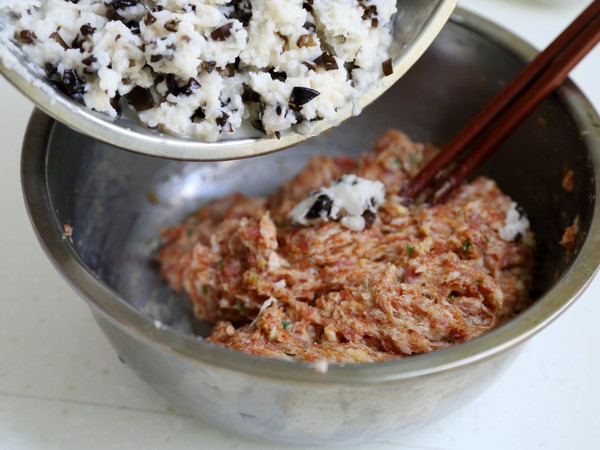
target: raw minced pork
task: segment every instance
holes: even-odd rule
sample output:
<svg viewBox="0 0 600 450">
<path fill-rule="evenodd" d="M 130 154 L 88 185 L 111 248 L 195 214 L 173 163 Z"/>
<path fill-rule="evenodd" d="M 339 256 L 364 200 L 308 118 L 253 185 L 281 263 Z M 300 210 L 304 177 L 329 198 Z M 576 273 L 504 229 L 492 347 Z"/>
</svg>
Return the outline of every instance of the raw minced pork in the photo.
<svg viewBox="0 0 600 450">
<path fill-rule="evenodd" d="M 239 128 L 245 118 L 269 134 L 276 135 L 296 124 L 325 119 L 334 119 L 337 108 L 358 99 L 362 93 L 382 76 L 382 63 L 388 59 L 388 49 L 391 42 L 391 19 L 396 10 L 396 0 L 45 0 L 0 0 L 0 12 L 17 17 L 2 33 L 20 46 L 29 59 L 44 69 L 53 83 L 65 92 L 95 110 L 117 117 L 123 104 L 132 104 L 143 124 L 172 134 L 185 135 L 212 141 Z"/>
<path fill-rule="evenodd" d="M 467 341 L 494 328 L 528 306 L 533 264 L 533 237 L 529 228 L 507 233 L 505 227 L 513 228 L 515 204 L 489 179 L 482 177 L 460 188 L 447 203 L 436 206 L 402 206 L 396 193 L 436 153 L 432 147 L 412 142 L 400 132 L 389 131 L 376 142 L 373 151 L 357 159 L 314 157 L 298 175 L 268 198 L 248 198 L 240 194 L 219 199 L 199 209 L 182 224 L 162 231 L 163 244 L 158 257 L 162 276 L 171 288 L 188 293 L 196 318 L 215 323 L 208 341 L 248 353 L 289 360 L 352 363 L 378 361 L 431 351 Z M 356 232 L 331 219 L 303 227 L 289 220 L 289 212 L 312 192 L 349 173 L 386 184 L 387 194 L 370 226 Z"/>
</svg>

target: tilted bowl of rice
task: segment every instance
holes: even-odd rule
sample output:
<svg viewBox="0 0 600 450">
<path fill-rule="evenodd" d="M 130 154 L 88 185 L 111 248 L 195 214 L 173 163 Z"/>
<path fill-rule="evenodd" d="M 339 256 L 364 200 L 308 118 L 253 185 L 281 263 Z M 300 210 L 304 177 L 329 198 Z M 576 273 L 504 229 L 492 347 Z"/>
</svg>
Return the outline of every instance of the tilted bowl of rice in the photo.
<svg viewBox="0 0 600 450">
<path fill-rule="evenodd" d="M 266 0 L 262 1 L 242 0 L 82 0 L 75 2 L 60 0 L 13 0 L 0 3 L 0 72 L 47 113 L 76 130 L 113 145 L 149 155 L 191 160 L 220 160 L 256 155 L 288 147 L 321 133 L 360 111 L 402 76 L 433 40 L 456 5 L 456 0 Z"/>
</svg>

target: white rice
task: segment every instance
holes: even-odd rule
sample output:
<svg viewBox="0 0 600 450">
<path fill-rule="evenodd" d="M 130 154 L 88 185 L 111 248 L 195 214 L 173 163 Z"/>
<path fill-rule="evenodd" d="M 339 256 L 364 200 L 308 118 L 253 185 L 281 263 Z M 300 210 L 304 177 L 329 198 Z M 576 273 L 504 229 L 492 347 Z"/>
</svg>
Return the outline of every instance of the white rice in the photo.
<svg viewBox="0 0 600 450">
<path fill-rule="evenodd" d="M 138 119 L 148 126 L 169 133 L 213 141 L 238 129 L 246 119 L 270 135 L 278 135 L 294 126 L 303 129 L 310 121 L 335 119 L 336 110 L 349 102 L 356 102 L 362 93 L 383 75 L 382 64 L 389 58 L 388 49 L 392 39 L 390 21 L 396 10 L 396 0 L 114 0 L 80 0 L 76 3 L 64 0 L 0 0 L 0 14 L 15 18 L 2 34 L 7 35 L 18 45 L 32 62 L 48 71 L 52 81 L 63 90 L 93 109 L 114 117 L 136 105 Z M 79 84 L 73 92 L 64 86 L 65 73 L 72 78 L 75 70 Z"/>
<path fill-rule="evenodd" d="M 524 213 L 519 211 L 517 203 L 511 202 L 508 209 L 503 227 L 498 231 L 501 238 L 508 242 L 514 241 L 519 235 L 525 236 L 526 231 L 530 228 L 530 223 L 527 217 Z"/>
<path fill-rule="evenodd" d="M 293 222 L 302 225 L 309 225 L 316 222 L 332 220 L 339 221 L 342 226 L 354 231 L 362 231 L 367 224 L 365 216 L 369 215 L 374 218 L 378 208 L 383 202 L 385 198 L 385 185 L 379 181 L 371 181 L 351 174 L 344 175 L 329 186 L 315 191 L 293 208 L 289 215 Z"/>
</svg>

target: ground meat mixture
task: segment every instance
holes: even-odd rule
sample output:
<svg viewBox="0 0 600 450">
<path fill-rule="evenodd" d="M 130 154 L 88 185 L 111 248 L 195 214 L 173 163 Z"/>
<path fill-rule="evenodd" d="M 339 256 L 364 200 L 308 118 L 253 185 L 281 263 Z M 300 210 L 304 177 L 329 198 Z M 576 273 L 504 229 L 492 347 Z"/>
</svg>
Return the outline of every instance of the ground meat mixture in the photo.
<svg viewBox="0 0 600 450">
<path fill-rule="evenodd" d="M 188 293 L 196 318 L 216 323 L 207 341 L 252 354 L 289 360 L 352 363 L 379 361 L 436 350 L 473 339 L 507 320 L 528 306 L 533 264 L 533 236 L 526 227 L 515 233 L 512 212 L 516 205 L 489 179 L 482 177 L 459 189 L 451 200 L 439 206 L 402 207 L 396 195 L 403 184 L 436 152 L 432 147 L 412 142 L 401 132 L 389 131 L 375 143 L 373 151 L 357 159 L 316 157 L 299 174 L 268 198 L 247 198 L 241 194 L 219 199 L 199 209 L 184 223 L 162 231 L 163 244 L 158 257 L 162 276 L 172 289 Z M 326 220 L 302 226 L 290 220 L 289 212 L 310 193 L 337 180 L 346 173 L 386 184 L 385 199 L 374 216 L 361 231 L 351 230 L 338 221 Z M 518 223 L 527 224 L 521 215 Z"/>
<path fill-rule="evenodd" d="M 392 66 L 388 50 L 392 41 L 392 18 L 396 11 L 396 0 L 34 0 L 0 0 L 0 39 L 12 43 L 44 72 L 58 89 L 89 107 L 114 117 L 120 115 L 122 109 L 149 127 L 170 133 L 212 141 L 241 127 L 244 119 L 266 133 L 277 136 L 294 125 L 301 132 L 312 121 L 335 119 L 337 109 L 355 101 L 354 113 L 359 113 L 358 97 L 382 77 L 391 74 Z"/>
</svg>

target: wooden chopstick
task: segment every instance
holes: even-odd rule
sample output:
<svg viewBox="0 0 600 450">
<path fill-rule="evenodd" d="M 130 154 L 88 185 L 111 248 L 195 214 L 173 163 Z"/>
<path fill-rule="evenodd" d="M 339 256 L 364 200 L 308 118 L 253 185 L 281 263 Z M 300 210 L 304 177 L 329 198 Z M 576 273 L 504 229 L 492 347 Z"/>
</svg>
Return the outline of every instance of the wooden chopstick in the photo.
<svg viewBox="0 0 600 450">
<path fill-rule="evenodd" d="M 479 138 L 479 144 L 459 164 L 454 171 L 449 174 L 439 189 L 427 199 L 427 203 L 436 204 L 446 201 L 453 192 L 500 144 L 536 107 L 562 83 L 572 68 L 600 41 L 600 0 L 596 0 L 541 53 L 533 60 L 447 145 L 402 189 L 399 195 L 405 204 L 411 203 L 431 182 L 439 172 Z M 483 134 L 488 129 L 488 135 Z"/>
<path fill-rule="evenodd" d="M 447 177 L 438 190 L 433 193 L 426 201 L 429 204 L 437 204 L 445 202 L 462 182 L 507 138 L 528 115 L 567 78 L 568 74 L 579 61 L 600 41 L 600 13 L 588 25 L 583 31 L 539 78 L 527 89 L 525 93 L 514 102 L 501 118 L 493 125 L 493 129 L 483 137 L 468 155 L 457 166 Z"/>
</svg>

